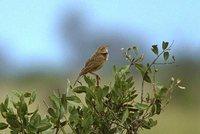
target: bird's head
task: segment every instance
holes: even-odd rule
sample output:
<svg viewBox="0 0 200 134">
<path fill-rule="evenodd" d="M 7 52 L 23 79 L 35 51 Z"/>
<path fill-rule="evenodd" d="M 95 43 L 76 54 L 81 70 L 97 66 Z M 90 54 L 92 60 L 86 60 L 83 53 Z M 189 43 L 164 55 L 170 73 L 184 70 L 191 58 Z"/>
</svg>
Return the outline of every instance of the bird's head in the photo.
<svg viewBox="0 0 200 134">
<path fill-rule="evenodd" d="M 104 55 L 107 55 L 108 53 L 108 46 L 107 45 L 103 45 L 99 47 L 96 52 L 97 53 Z"/>
<path fill-rule="evenodd" d="M 102 45 L 97 49 L 96 54 L 99 54 L 105 57 L 105 58 L 107 61 L 109 56 L 108 51 L 108 46 L 106 45 Z"/>
</svg>

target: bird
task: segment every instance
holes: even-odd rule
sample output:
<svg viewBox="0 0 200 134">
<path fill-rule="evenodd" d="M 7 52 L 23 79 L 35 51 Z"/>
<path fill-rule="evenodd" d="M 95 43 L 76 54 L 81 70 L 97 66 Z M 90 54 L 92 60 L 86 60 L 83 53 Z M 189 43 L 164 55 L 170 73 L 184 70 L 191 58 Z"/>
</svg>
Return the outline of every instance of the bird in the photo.
<svg viewBox="0 0 200 134">
<path fill-rule="evenodd" d="M 78 81 L 80 77 L 89 73 L 95 76 L 96 76 L 97 84 L 97 86 L 99 86 L 99 82 L 100 78 L 99 75 L 98 75 L 95 73 L 93 72 L 99 71 L 97 70 L 101 69 L 108 59 L 109 56 L 108 51 L 108 45 L 101 45 L 101 46 L 97 48 L 95 53 L 91 56 L 92 57 L 88 59 L 84 66 L 81 70 L 75 82 L 74 83 L 74 87 L 75 85 Z"/>
</svg>

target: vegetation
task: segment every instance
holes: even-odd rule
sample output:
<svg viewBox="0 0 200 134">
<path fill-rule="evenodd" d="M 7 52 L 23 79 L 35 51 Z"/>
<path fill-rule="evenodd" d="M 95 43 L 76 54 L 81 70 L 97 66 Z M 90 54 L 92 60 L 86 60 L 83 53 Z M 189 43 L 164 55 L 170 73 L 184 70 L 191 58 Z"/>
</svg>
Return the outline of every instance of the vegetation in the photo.
<svg viewBox="0 0 200 134">
<path fill-rule="evenodd" d="M 185 89 L 185 87 L 180 86 L 180 80 L 172 77 L 169 81 L 169 85 L 165 86 L 157 81 L 158 65 L 175 64 L 175 58 L 170 53 L 173 42 L 170 46 L 168 42 L 162 42 L 162 50 L 159 50 L 157 45 L 153 45 L 151 49 L 155 56 L 151 63 L 144 63 L 144 55 L 139 54 L 137 47 L 128 48 L 127 50 L 122 49 L 123 55 L 128 62 L 128 64 L 118 69 L 114 65 L 113 68 L 114 80 L 107 85 L 101 86 L 96 86 L 96 80 L 91 78 L 88 76 L 84 76 L 85 84 L 75 87 L 71 86 L 69 80 L 66 93 L 54 92 L 49 98 L 51 104 L 46 104 L 48 113 L 43 117 L 38 113 L 39 108 L 34 108 L 36 109 L 30 112 L 30 107 L 34 102 L 36 98 L 36 93 L 33 91 L 32 93 L 26 92 L 15 92 L 14 94 L 16 101 L 7 96 L 4 102 L 3 101 L 0 105 L 1 116 L 6 120 L 0 121 L 0 130 L 8 129 L 11 134 L 34 134 L 49 133 L 56 134 L 60 133 L 67 134 L 71 133 L 74 134 L 137 134 L 144 129 L 150 129 L 157 124 L 157 120 L 154 119 L 155 115 L 160 115 L 160 114 L 170 101 L 175 87 L 179 87 L 181 89 Z M 134 87 L 139 84 L 136 83 L 133 75 L 134 69 L 140 72 L 141 76 L 140 90 Z M 158 62 L 161 57 L 164 62 Z"/>
</svg>

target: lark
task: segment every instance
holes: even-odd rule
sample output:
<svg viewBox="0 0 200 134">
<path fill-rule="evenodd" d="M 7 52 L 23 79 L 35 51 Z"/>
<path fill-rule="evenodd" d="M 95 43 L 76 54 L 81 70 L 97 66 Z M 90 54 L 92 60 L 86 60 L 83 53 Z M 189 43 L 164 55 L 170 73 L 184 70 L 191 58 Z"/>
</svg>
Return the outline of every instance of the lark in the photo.
<svg viewBox="0 0 200 134">
<path fill-rule="evenodd" d="M 96 77 L 97 85 L 98 87 L 99 85 L 100 76 L 93 72 L 99 71 L 97 70 L 101 69 L 108 59 L 108 47 L 107 45 L 103 45 L 101 46 L 100 46 L 92 56 L 93 57 L 89 58 L 85 64 L 85 65 L 81 70 L 78 76 L 78 77 L 75 82 L 74 85 L 75 87 L 75 85 L 78 81 L 80 77 L 89 73 L 95 76 Z"/>
</svg>

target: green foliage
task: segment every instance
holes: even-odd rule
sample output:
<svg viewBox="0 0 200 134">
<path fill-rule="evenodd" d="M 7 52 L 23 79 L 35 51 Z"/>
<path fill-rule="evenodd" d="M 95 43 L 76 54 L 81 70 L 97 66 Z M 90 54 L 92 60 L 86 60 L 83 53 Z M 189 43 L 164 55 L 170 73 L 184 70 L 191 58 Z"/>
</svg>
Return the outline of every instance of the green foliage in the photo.
<svg viewBox="0 0 200 134">
<path fill-rule="evenodd" d="M 157 45 L 152 45 L 152 50 L 154 53 L 154 54 L 158 55 L 159 52 L 158 49 Z"/>
<path fill-rule="evenodd" d="M 35 92 L 34 91 L 31 93 L 27 92 L 23 93 L 19 92 L 15 92 L 15 96 L 17 97 L 10 101 L 8 95 L 4 102 L 0 104 L 0 109 L 2 117 L 6 120 L 6 123 L 1 122 L 0 125 L 0 130 L 6 129 L 8 126 L 11 134 L 16 134 L 20 133 L 27 134 L 33 134 L 45 131 L 50 128 L 51 128 L 51 125 L 46 118 L 42 119 L 40 114 L 38 113 L 38 109 L 36 109 L 32 112 L 29 111 L 28 107 L 33 103 L 34 103 L 36 96 Z M 12 105 L 12 107 L 10 106 L 9 108 L 9 103 L 13 104 Z"/>
<path fill-rule="evenodd" d="M 143 63 L 144 55 L 140 55 L 137 47 L 128 48 L 126 51 L 123 51 L 123 55 L 128 62 L 128 64 L 118 68 L 114 65 L 112 69 L 114 76 L 114 81 L 109 85 L 99 86 L 95 86 L 96 80 L 84 75 L 84 79 L 87 85 L 81 85 L 73 88 L 69 83 L 67 89 L 67 93 L 60 94 L 60 92 L 54 93 L 49 98 L 51 104 L 49 105 L 45 103 L 47 106 L 47 115 L 42 119 L 36 108 L 33 112 L 29 112 L 29 106 L 35 101 L 36 97 L 35 92 L 29 93 L 30 92 L 22 93 L 16 92 L 15 95 L 18 101 L 10 100 L 9 96 L 0 105 L 1 116 L 6 120 L 0 123 L 0 131 L 9 127 L 10 132 L 14 134 L 22 133 L 23 134 L 42 133 L 42 132 L 59 134 L 57 133 L 90 134 L 114 134 L 118 133 L 123 134 L 136 134 L 140 131 L 138 130 L 149 129 L 157 125 L 157 120 L 153 119 L 155 115 L 159 115 L 170 101 L 175 86 L 185 90 L 185 87 L 181 86 L 179 79 L 175 80 L 172 76 L 168 86 L 164 86 L 156 81 L 155 77 L 158 72 L 157 65 L 174 64 L 176 59 L 172 56 L 172 62 L 169 61 L 171 46 L 168 42 L 162 42 L 162 50 L 159 51 L 157 45 L 152 45 L 152 52 L 157 56 L 149 63 Z M 138 70 L 142 78 L 140 90 L 136 90 L 134 76 L 131 71 L 133 69 Z M 157 62 L 160 57 L 161 59 L 163 54 L 163 61 L 161 64 Z M 67 127 L 71 129 L 71 131 L 67 133 Z M 68 94 L 69 88 L 72 92 L 72 94 Z M 84 95 L 82 100 L 80 96 Z M 13 106 L 11 108 L 10 104 L 11 102 Z M 144 88 L 148 86 L 148 89 Z"/>
</svg>

